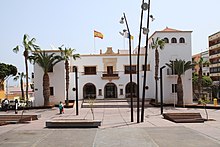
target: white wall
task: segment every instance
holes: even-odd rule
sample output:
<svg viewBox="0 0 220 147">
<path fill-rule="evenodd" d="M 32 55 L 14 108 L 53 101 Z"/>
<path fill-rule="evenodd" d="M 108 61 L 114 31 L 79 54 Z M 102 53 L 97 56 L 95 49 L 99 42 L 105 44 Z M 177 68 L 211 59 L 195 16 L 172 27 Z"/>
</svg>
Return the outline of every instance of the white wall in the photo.
<svg viewBox="0 0 220 147">
<path fill-rule="evenodd" d="M 50 100 L 51 104 L 58 104 L 59 101 L 64 101 L 65 99 L 65 76 L 64 64 L 65 63 L 61 62 L 54 66 L 53 70 L 54 71 L 49 73 L 50 83 L 50 87 L 54 87 L 54 95 L 52 96 L 50 96 Z M 35 99 L 34 104 L 36 106 L 41 106 L 44 104 L 43 89 L 43 75 L 44 73 L 42 68 L 37 64 L 35 64 L 34 67 L 34 88 L 35 90 L 34 95 Z"/>
<path fill-rule="evenodd" d="M 191 61 L 191 55 L 192 57 L 191 50 L 191 32 L 171 32 L 163 33 L 157 32 L 151 37 L 156 39 L 158 37 L 161 39 L 165 38 L 165 37 L 169 39 L 169 43 L 166 44 L 164 49 L 162 50 L 159 49 L 160 67 L 171 61 L 169 60 L 181 59 L 186 61 Z M 177 76 L 168 76 L 167 74 L 167 70 L 167 66 L 163 71 L 163 82 L 164 102 L 167 103 L 173 103 L 176 98 L 175 102 L 177 102 L 177 98 L 176 94 L 173 94 L 171 90 L 172 90 L 172 84 L 176 84 L 177 82 Z M 184 75 L 182 75 L 183 88 L 184 92 L 184 100 L 185 104 L 192 103 L 192 70 L 188 70 Z M 154 68 L 155 64 L 154 57 L 155 51 L 151 49 L 149 51 L 149 62 L 152 66 L 151 65 L 152 72 L 150 72 L 149 76 L 152 77 L 154 76 Z M 155 83 L 154 78 L 150 78 L 148 81 L 149 85 L 151 82 L 152 88 L 149 89 L 149 92 L 150 96 L 154 96 L 155 92 Z M 178 44 L 180 36 L 181 37 L 185 38 L 185 43 L 179 43 Z M 171 38 L 173 38 L 174 36 L 177 40 L 177 43 L 171 43 Z M 160 100 L 160 81 L 158 82 L 159 92 L 159 102 Z"/>
<path fill-rule="evenodd" d="M 103 54 L 99 55 L 82 55 L 80 59 L 70 61 L 70 66 L 78 66 L 78 79 L 79 99 L 83 99 L 83 86 L 88 83 L 94 84 L 96 88 L 96 99 L 104 99 L 104 88 L 106 84 L 110 82 L 115 84 L 117 87 L 117 98 L 125 98 L 125 86 L 130 82 L 129 74 L 124 74 L 124 66 L 129 64 L 129 54 Z M 160 58 L 160 67 L 166 64 L 164 63 L 169 63 L 169 60 L 182 59 L 186 61 L 191 61 L 191 32 L 176 32 L 174 33 L 170 32 L 164 33 L 156 32 L 153 37 L 154 38 L 160 37 L 161 39 L 165 37 L 169 38 L 170 43 L 172 36 L 176 38 L 178 42 L 180 37 L 185 38 L 185 43 L 173 43 L 166 44 L 164 50 L 159 50 Z M 64 62 L 55 65 L 54 72 L 49 74 L 50 78 L 50 86 L 54 86 L 54 96 L 49 97 L 52 103 L 57 103 L 65 100 L 65 75 Z M 176 76 L 168 76 L 167 73 L 167 66 L 163 71 L 163 79 L 164 103 L 174 103 L 174 98 L 178 97 L 171 93 L 171 89 L 172 84 L 176 84 L 177 78 Z M 150 64 L 151 71 L 147 71 L 147 85 L 149 86 L 149 90 L 146 90 L 146 98 L 154 98 L 155 96 L 154 66 L 154 50 L 149 49 L 148 56 L 148 64 Z M 116 69 L 119 75 L 119 79 L 114 79 L 110 80 L 102 79 L 102 72 L 106 71 L 103 64 L 103 58 L 117 58 Z M 35 65 L 34 67 L 35 77 L 34 81 L 35 85 L 35 101 L 36 99 L 35 105 L 43 105 L 42 83 L 43 77 L 43 71 L 39 66 Z M 185 104 L 192 103 L 192 71 L 188 70 L 182 77 L 184 94 L 184 100 Z M 69 98 L 70 100 L 75 99 L 75 92 L 71 89 L 75 87 L 75 73 L 70 72 L 70 77 Z M 142 91 L 143 75 L 142 66 L 144 62 L 144 54 L 140 55 L 140 99 L 142 96 Z M 84 66 L 96 66 L 97 71 L 97 75 L 84 75 Z M 132 54 L 132 64 L 137 66 L 137 56 Z M 160 81 L 158 81 L 158 98 L 160 98 Z M 133 74 L 133 82 L 137 83 L 136 74 Z M 123 95 L 119 95 L 120 93 L 120 89 L 123 89 Z M 98 95 L 100 89 L 102 89 L 102 95 Z M 144 53 L 143 49 L 142 49 L 141 53 Z M 149 43 L 152 41 L 150 39 Z"/>
</svg>

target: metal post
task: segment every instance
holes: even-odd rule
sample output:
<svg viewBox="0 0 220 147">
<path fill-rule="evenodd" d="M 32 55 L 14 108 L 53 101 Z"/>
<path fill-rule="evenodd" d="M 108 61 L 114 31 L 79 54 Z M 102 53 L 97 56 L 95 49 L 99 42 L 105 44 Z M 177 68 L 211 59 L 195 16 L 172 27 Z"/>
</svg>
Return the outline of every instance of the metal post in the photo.
<svg viewBox="0 0 220 147">
<path fill-rule="evenodd" d="M 139 105 L 140 99 L 139 99 L 140 97 L 140 90 L 139 92 L 140 83 L 139 79 L 140 75 L 139 71 L 140 61 L 140 51 L 141 37 L 142 24 L 143 18 L 143 11 L 145 10 L 141 9 L 141 16 L 140 25 L 139 40 L 138 47 L 137 62 L 137 123 L 141 122 L 140 121 L 139 118 L 140 120 L 140 105 L 139 107 L 140 103 Z M 142 0 L 142 5 L 144 2 L 144 0 Z"/>
<path fill-rule="evenodd" d="M 76 94 L 76 115 L 80 114 L 79 113 L 78 108 L 78 73 L 77 68 L 78 67 L 74 66 L 75 70 L 75 80 Z"/>
<path fill-rule="evenodd" d="M 141 122 L 144 122 L 144 114 L 145 98 L 145 93 L 146 87 L 145 89 L 146 83 L 146 76 L 147 64 L 148 48 L 148 34 L 149 34 L 147 31 L 146 38 L 146 43 L 145 50 L 146 48 L 145 52 L 145 56 L 144 69 L 145 67 L 144 72 L 143 87 L 142 96 L 142 100 L 141 115 Z M 148 9 L 147 24 L 147 28 L 149 32 L 149 26 L 150 10 L 150 0 L 148 0 Z"/>
<path fill-rule="evenodd" d="M 160 69 L 160 99 L 161 113 L 162 116 L 163 112 L 163 79 L 162 74 L 163 76 L 162 71 L 166 66 L 162 66 Z"/>
<path fill-rule="evenodd" d="M 131 37 L 129 28 L 126 17 L 125 13 L 123 13 L 126 24 L 127 29 L 128 33 L 129 37 L 128 35 L 129 39 L 129 56 L 130 70 L 130 91 L 131 105 L 131 122 L 135 121 L 133 119 L 133 90 L 132 75 L 132 69 L 131 71 L 132 67 L 131 50 Z"/>
</svg>

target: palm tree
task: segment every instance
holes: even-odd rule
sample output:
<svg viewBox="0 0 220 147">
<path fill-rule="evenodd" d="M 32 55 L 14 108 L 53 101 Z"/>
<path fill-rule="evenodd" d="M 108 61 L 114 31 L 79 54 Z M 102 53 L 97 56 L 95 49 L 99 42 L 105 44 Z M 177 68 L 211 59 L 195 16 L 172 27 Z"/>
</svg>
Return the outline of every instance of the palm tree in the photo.
<svg viewBox="0 0 220 147">
<path fill-rule="evenodd" d="M 201 96 L 202 85 L 203 71 L 203 66 L 208 66 L 209 64 L 209 62 L 208 61 L 204 61 L 203 57 L 200 57 L 199 61 L 195 63 L 198 65 L 199 65 L 198 80 L 198 89 L 199 99 Z"/>
<path fill-rule="evenodd" d="M 63 44 L 60 48 L 59 46 L 59 50 L 61 51 L 61 55 L 64 59 L 65 60 L 65 64 L 66 80 L 66 104 L 68 107 L 69 103 L 69 91 L 68 93 L 69 89 L 69 62 L 70 58 L 73 58 L 75 61 L 77 57 L 78 58 L 81 56 L 78 54 L 74 54 L 72 53 L 76 50 L 71 48 L 66 48 L 66 46 L 63 50 L 62 46 L 63 48 Z"/>
<path fill-rule="evenodd" d="M 153 37 L 152 39 L 151 48 L 154 49 L 155 49 L 155 77 L 154 75 L 155 83 L 155 102 L 158 103 L 158 82 L 159 78 L 158 78 L 159 62 L 159 53 L 158 49 L 162 49 L 160 50 L 164 49 L 165 43 L 163 39 L 159 39 L 159 37 L 157 37 L 155 41 Z"/>
<path fill-rule="evenodd" d="M 184 60 L 180 60 L 182 59 L 177 60 L 177 59 L 174 61 L 170 61 L 169 65 L 167 62 L 166 64 L 167 66 L 173 70 L 174 70 L 174 73 L 177 74 L 178 78 L 177 76 L 177 100 L 178 98 L 177 104 L 179 105 L 183 105 L 183 88 L 181 75 L 185 73 L 188 70 L 194 67 L 194 63 L 193 65 L 191 61 L 184 62 L 186 61 Z"/>
<path fill-rule="evenodd" d="M 23 46 L 22 46 L 24 49 L 23 55 L 25 59 L 25 66 L 26 76 L 27 74 L 26 79 L 26 97 L 28 103 L 28 101 L 28 77 L 29 73 L 28 72 L 28 60 L 29 52 L 33 50 L 34 49 L 40 48 L 35 44 L 36 39 L 35 38 L 29 39 L 29 37 L 26 33 L 23 37 L 23 43 L 22 41 Z M 13 52 L 17 53 L 20 49 L 19 45 L 17 45 L 13 50 Z"/>
<path fill-rule="evenodd" d="M 25 95 L 24 97 L 24 95 L 23 82 L 24 77 L 26 80 L 26 74 L 25 76 L 24 72 L 19 73 L 21 72 L 19 72 L 14 78 L 15 82 L 16 81 L 20 79 L 20 85 L 22 96 L 21 100 L 22 98 L 24 100 Z"/>
<path fill-rule="evenodd" d="M 35 64 L 36 63 L 42 68 L 44 72 L 43 79 L 43 92 L 44 102 L 44 106 L 49 106 L 50 102 L 49 104 L 50 91 L 49 86 L 50 88 L 50 83 L 48 71 L 49 71 L 58 63 L 64 59 L 59 55 L 55 55 L 55 53 L 51 53 L 51 54 L 46 53 L 46 51 L 42 51 L 41 49 L 35 49 L 35 50 L 29 58 L 31 62 Z"/>
</svg>

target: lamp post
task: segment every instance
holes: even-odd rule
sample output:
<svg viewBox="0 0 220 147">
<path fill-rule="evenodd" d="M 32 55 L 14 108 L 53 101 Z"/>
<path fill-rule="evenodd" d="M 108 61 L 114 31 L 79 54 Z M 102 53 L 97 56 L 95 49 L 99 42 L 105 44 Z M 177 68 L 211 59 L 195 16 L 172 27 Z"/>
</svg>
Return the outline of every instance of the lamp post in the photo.
<svg viewBox="0 0 220 147">
<path fill-rule="evenodd" d="M 162 71 L 166 66 L 165 65 L 161 67 L 160 70 L 160 100 L 161 112 L 161 116 L 163 113 L 163 79 L 162 74 L 163 76 Z"/>
<path fill-rule="evenodd" d="M 73 88 L 73 91 L 76 91 L 76 115 L 80 114 L 79 113 L 78 108 L 78 73 L 77 68 L 78 67 L 74 66 L 75 76 L 75 88 Z"/>
<path fill-rule="evenodd" d="M 144 75 L 143 84 L 142 99 L 141 115 L 141 122 L 144 122 L 144 114 L 145 98 L 145 93 L 146 87 L 145 89 L 146 83 L 146 76 L 147 64 L 148 48 L 148 41 L 149 27 L 150 11 L 150 0 L 148 0 L 148 4 L 145 3 L 146 6 L 144 6 L 146 7 L 142 6 L 142 9 L 145 8 L 145 10 L 148 10 L 147 21 L 147 28 L 143 28 L 143 33 L 146 34 L 146 39 L 145 54 L 144 69 Z M 142 5 L 144 5 L 143 3 Z"/>
<path fill-rule="evenodd" d="M 140 103 L 139 105 L 140 101 L 140 90 L 139 92 L 140 86 L 140 79 L 139 81 L 140 77 L 139 69 L 140 63 L 140 52 L 141 36 L 142 25 L 143 19 L 143 11 L 147 10 L 148 8 L 148 4 L 143 2 L 145 1 L 143 0 L 142 0 L 141 11 L 141 16 L 140 25 L 139 36 L 138 47 L 137 62 L 137 123 L 141 122 L 140 121 L 139 118 L 140 120 Z"/>
<path fill-rule="evenodd" d="M 123 17 L 121 18 L 120 23 L 122 24 L 125 22 L 122 20 L 125 20 L 126 25 L 128 33 L 129 41 L 129 56 L 130 70 L 130 99 L 131 107 L 130 105 L 131 109 L 131 122 L 135 121 L 133 119 L 133 89 L 132 76 L 132 72 L 131 68 L 132 70 L 132 66 L 131 51 L 131 37 L 129 28 L 126 17 L 125 13 L 123 13 Z M 124 31 L 123 31 L 124 33 L 126 32 Z"/>
</svg>

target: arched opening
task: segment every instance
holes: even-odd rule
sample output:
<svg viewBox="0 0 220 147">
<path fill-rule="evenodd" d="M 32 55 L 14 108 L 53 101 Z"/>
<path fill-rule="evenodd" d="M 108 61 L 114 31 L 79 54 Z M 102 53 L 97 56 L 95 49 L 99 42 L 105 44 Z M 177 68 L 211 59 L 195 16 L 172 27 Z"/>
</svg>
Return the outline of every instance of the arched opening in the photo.
<svg viewBox="0 0 220 147">
<path fill-rule="evenodd" d="M 92 98 L 96 98 L 96 89 L 95 85 L 91 83 L 88 83 L 84 85 L 83 90 L 83 98 L 85 99 Z"/>
<path fill-rule="evenodd" d="M 117 98 L 117 86 L 113 83 L 108 83 L 105 85 L 104 94 L 105 98 Z"/>
<path fill-rule="evenodd" d="M 126 96 L 126 98 L 129 98 L 131 95 L 130 96 L 131 92 L 131 86 L 130 81 L 126 86 L 125 90 Z M 133 82 L 132 83 L 132 95 L 133 97 L 137 97 L 137 84 Z"/>
<path fill-rule="evenodd" d="M 172 38 L 171 41 L 171 43 L 177 43 L 177 39 L 176 38 Z"/>
<path fill-rule="evenodd" d="M 185 43 L 185 40 L 182 36 L 179 40 L 179 43 Z"/>
<path fill-rule="evenodd" d="M 163 39 L 165 43 L 169 43 L 169 39 L 167 38 L 165 38 Z"/>
</svg>

